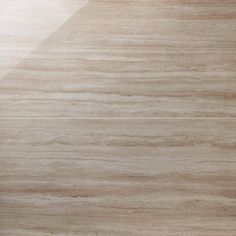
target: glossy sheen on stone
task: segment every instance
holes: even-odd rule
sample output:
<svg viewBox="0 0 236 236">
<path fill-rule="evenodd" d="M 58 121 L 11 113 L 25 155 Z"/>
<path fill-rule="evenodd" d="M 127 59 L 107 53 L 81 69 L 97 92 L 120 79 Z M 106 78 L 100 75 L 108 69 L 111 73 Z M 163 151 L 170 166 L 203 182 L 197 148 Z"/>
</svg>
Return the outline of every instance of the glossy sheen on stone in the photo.
<svg viewBox="0 0 236 236">
<path fill-rule="evenodd" d="M 236 117 L 236 111 L 236 29 L 236 1 L 228 1 L 210 0 L 204 1 L 192 0 L 188 1 L 138 0 L 91 0 L 68 20 L 10 72 L 0 83 L 0 117 L 53 117 L 57 116 L 70 117 L 167 117 L 171 116 L 186 117 Z"/>
<path fill-rule="evenodd" d="M 0 3 L 0 80 L 16 66 L 47 38 L 83 6 L 87 3 L 87 0 L 9 0 L 1 0 Z"/>
<path fill-rule="evenodd" d="M 236 1 L 231 0 L 38 0 L 0 0 L 0 216 L 0 236 L 236 236 L 236 34 Z"/>
</svg>

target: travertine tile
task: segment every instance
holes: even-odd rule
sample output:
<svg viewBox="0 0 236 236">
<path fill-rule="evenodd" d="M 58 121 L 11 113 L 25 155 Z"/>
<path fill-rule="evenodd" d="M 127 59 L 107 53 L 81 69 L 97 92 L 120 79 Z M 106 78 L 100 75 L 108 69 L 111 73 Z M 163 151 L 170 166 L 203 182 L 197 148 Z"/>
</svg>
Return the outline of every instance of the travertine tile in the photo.
<svg viewBox="0 0 236 236">
<path fill-rule="evenodd" d="M 0 233 L 5 236 L 84 235 L 146 235 L 188 235 L 227 236 L 236 234 L 235 214 L 236 206 L 235 194 L 236 170 L 235 166 L 236 156 L 236 137 L 235 133 L 236 121 L 232 120 L 150 120 L 107 120 L 33 119 L 7 120 L 1 120 L 0 127 L 0 162 L 1 166 L 0 187 L 1 191 L 0 212 Z"/>
<path fill-rule="evenodd" d="M 0 80 L 16 66 L 22 60 L 26 57 L 48 37 L 64 23 L 88 1 L 86 0 L 9 0 L 1 0 L 0 3 Z"/>
<path fill-rule="evenodd" d="M 236 0 L 188 0 L 39 0 L 0 0 L 0 138 L 0 236 L 149 236 L 197 236 L 227 236 L 236 235 L 235 213 L 236 209 L 236 118 L 236 42 Z"/>
<path fill-rule="evenodd" d="M 144 0 L 92 0 L 50 37 L 11 72 L 4 80 L 0 81 L 0 117 L 17 117 L 21 116 L 34 117 L 62 116 L 69 117 L 168 117 L 172 116 L 185 117 L 235 117 L 236 113 L 236 59 L 236 1 L 223 1 L 216 0 L 200 1 L 194 0 L 188 1 Z"/>
</svg>

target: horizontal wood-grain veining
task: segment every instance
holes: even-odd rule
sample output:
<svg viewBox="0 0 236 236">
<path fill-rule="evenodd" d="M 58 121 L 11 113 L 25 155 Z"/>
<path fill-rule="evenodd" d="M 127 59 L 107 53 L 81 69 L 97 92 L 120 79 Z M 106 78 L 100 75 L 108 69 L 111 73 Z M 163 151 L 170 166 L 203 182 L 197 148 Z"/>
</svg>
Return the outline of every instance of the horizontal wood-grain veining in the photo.
<svg viewBox="0 0 236 236">
<path fill-rule="evenodd" d="M 0 235 L 8 236 L 91 235 L 136 235 L 154 235 L 193 235 L 224 236 L 235 235 L 236 231 L 235 216 L 236 208 L 235 191 L 236 175 L 236 136 L 235 132 L 236 121 L 232 120 L 223 121 L 199 120 L 94 120 L 62 119 L 45 120 L 35 119 L 9 120 L 0 121 L 0 162 L 1 166 L 0 183 Z"/>
<path fill-rule="evenodd" d="M 236 235 L 236 37 L 236 0 L 55 0 L 0 0 L 0 216 L 0 236 L 202 236 L 231 236 Z"/>
<path fill-rule="evenodd" d="M 81 7 L 85 4 L 87 0 L 9 0 L 1 0 L 0 3 L 0 80 L 16 66 L 20 62 L 26 57 L 52 33 L 65 22 Z"/>
<path fill-rule="evenodd" d="M 190 117 L 206 116 L 213 117 L 235 117 L 236 113 L 236 23 L 236 1 L 222 1 L 216 0 L 200 1 L 192 0 L 188 1 L 142 0 L 90 0 L 88 3 L 17 66 L 0 82 L 0 117 L 53 117 L 57 116 L 74 117 L 165 117 L 169 116 Z"/>
</svg>

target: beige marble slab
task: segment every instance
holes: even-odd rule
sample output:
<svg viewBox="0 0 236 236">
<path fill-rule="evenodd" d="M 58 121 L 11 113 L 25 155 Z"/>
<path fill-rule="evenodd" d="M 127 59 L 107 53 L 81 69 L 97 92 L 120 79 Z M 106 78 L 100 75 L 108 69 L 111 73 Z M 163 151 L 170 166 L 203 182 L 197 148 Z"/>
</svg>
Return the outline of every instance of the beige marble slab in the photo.
<svg viewBox="0 0 236 236">
<path fill-rule="evenodd" d="M 88 1 L 86 0 L 1 0 L 0 3 L 0 80 L 16 66 L 22 60 L 26 57 L 48 37 L 64 23 Z"/>
<path fill-rule="evenodd" d="M 172 116 L 185 117 L 235 117 L 236 113 L 236 21 L 236 1 L 226 1 L 212 0 L 204 1 L 128 0 L 91 0 L 57 31 L 46 40 L 0 82 L 0 117 L 53 117 L 57 116 L 70 117 L 168 117 Z"/>
<path fill-rule="evenodd" d="M 93 0 L 0 0 L 0 216 L 0 236 L 181 236 L 236 236 L 236 118 L 236 0 Z"/>
<path fill-rule="evenodd" d="M 235 217 L 236 205 L 236 191 L 235 187 L 236 179 L 236 136 L 235 132 L 236 124 L 235 120 L 138 120 L 116 120 L 108 119 L 104 120 L 52 119 L 25 119 L 9 120 L 1 120 L 0 127 L 0 162 L 1 166 L 0 181 L 1 196 L 0 205 L 0 234 L 6 236 L 42 236 L 113 235 L 155 236 L 160 235 L 191 235 L 224 236 L 235 235 L 236 231 Z"/>
</svg>

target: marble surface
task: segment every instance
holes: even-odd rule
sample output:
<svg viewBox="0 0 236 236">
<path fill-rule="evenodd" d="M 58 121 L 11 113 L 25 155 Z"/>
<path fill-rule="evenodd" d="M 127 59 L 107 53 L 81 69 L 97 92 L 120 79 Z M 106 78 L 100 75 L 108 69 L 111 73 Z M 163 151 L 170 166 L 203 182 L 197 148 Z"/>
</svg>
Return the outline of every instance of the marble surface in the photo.
<svg viewBox="0 0 236 236">
<path fill-rule="evenodd" d="M 46 39 L 75 13 L 83 6 L 87 3 L 87 0 L 9 0 L 1 0 L 0 15 L 0 80 L 24 59 Z"/>
<path fill-rule="evenodd" d="M 91 0 L 45 40 L 3 78 L 0 84 L 0 117 L 62 117 L 129 117 L 133 118 L 142 117 L 230 117 L 236 117 L 236 41 L 236 30 L 235 1 L 178 1 L 144 0 Z"/>
<path fill-rule="evenodd" d="M 165 236 L 236 236 L 235 216 L 236 212 L 236 21 L 236 0 L 89 0 L 0 0 L 0 211 L 0 236 Z"/>
<path fill-rule="evenodd" d="M 11 120 L 3 119 L 0 126 L 1 164 L 1 187 L 0 223 L 1 235 L 37 236 L 52 235 L 138 235 L 196 235 L 223 236 L 234 235 L 236 229 L 235 220 L 235 190 L 236 136 L 235 132 L 236 124 L 234 120 L 221 121 L 191 120 L 146 120 L 82 119 L 23 119 Z"/>
</svg>

